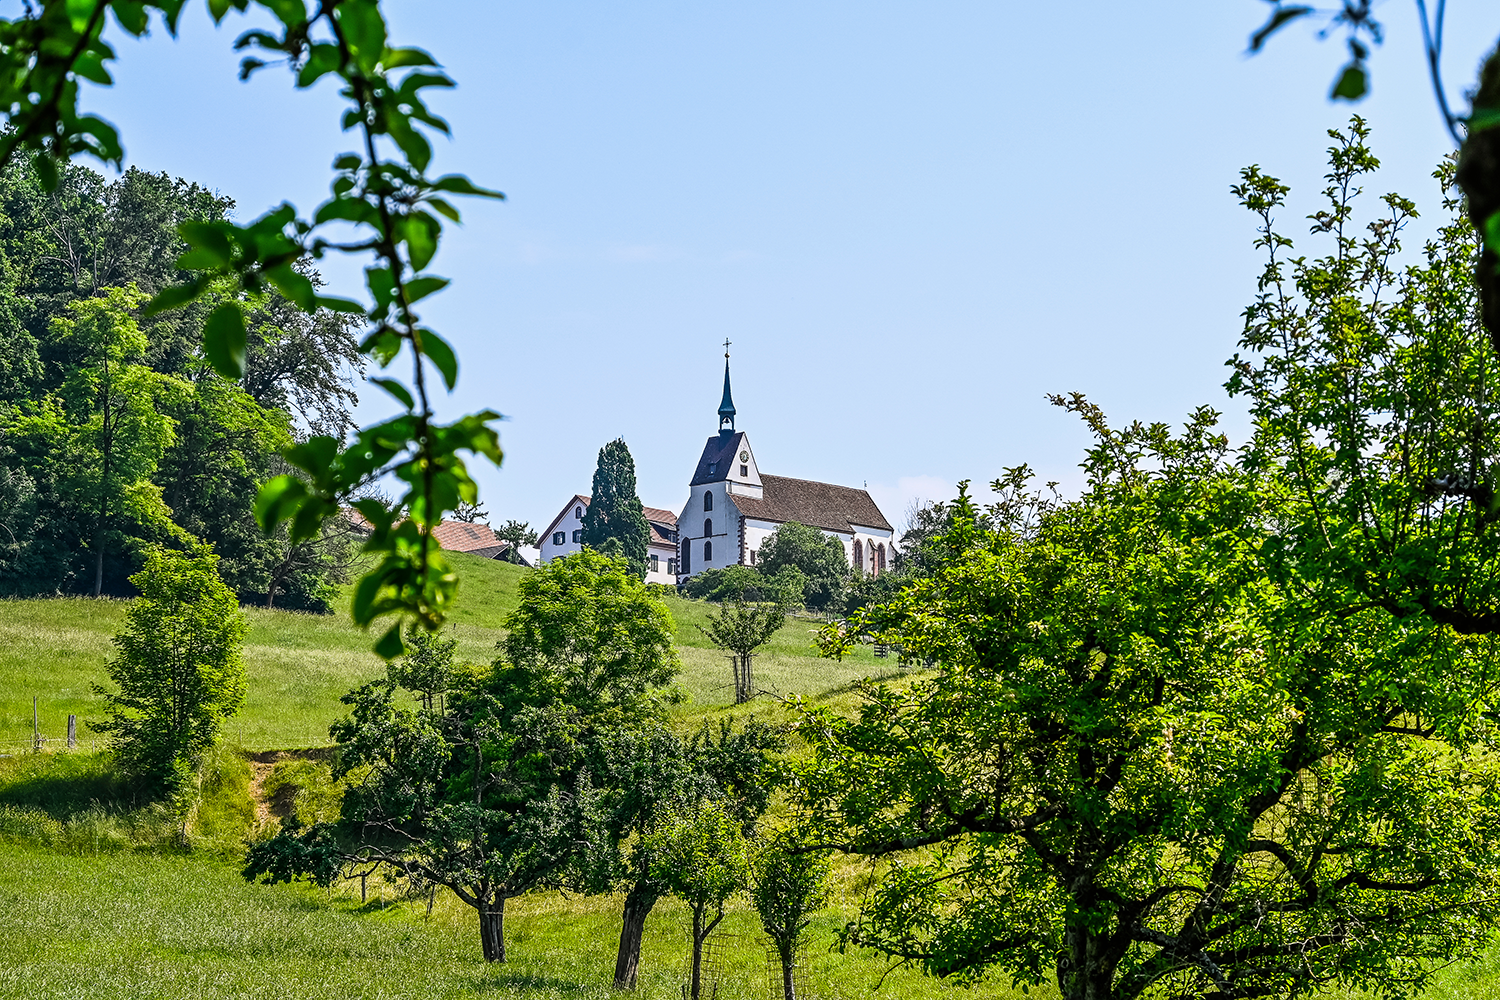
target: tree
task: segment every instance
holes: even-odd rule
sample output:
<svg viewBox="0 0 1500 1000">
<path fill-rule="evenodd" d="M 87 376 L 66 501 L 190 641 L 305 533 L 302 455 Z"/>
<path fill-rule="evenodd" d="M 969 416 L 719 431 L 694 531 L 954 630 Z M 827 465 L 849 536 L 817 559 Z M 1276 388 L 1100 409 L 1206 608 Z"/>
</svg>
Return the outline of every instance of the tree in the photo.
<svg viewBox="0 0 1500 1000">
<path fill-rule="evenodd" d="M 699 1000 L 702 987 L 702 949 L 707 938 L 723 919 L 725 902 L 745 887 L 748 877 L 748 863 L 745 840 L 738 823 L 714 802 L 706 802 L 648 837 L 653 875 L 687 904 L 691 914 L 690 944 L 691 952 L 690 974 L 687 993 L 688 1000 Z"/>
<path fill-rule="evenodd" d="M 764 930 L 776 951 L 781 967 L 782 1000 L 796 1000 L 794 972 L 802 937 L 813 913 L 827 905 L 829 894 L 827 882 L 831 866 L 826 852 L 788 852 L 784 845 L 773 843 L 763 848 L 752 860 L 751 871 L 752 899 Z"/>
<path fill-rule="evenodd" d="M 668 684 L 681 668 L 673 644 L 675 630 L 670 611 L 645 586 L 626 563 L 586 550 L 552 561 L 523 577 L 519 585 L 520 606 L 505 620 L 508 633 L 501 643 L 507 661 L 519 670 L 550 677 L 559 688 L 559 698 L 587 713 L 608 705 L 639 710 L 641 692 Z"/>
<path fill-rule="evenodd" d="M 502 555 L 503 559 L 514 564 L 520 564 L 521 560 L 518 550 L 522 547 L 537 545 L 538 535 L 527 523 L 509 519 L 497 529 L 494 529 L 495 536 L 502 541 L 508 543 L 509 547 Z"/>
<path fill-rule="evenodd" d="M 751 837 L 779 781 L 774 757 L 785 748 L 784 730 L 752 719 L 736 730 L 732 718 L 704 726 L 690 738 L 679 737 L 660 719 L 638 727 L 622 728 L 595 744 L 592 768 L 607 793 L 603 813 L 607 818 L 609 851 L 593 854 L 578 883 L 588 892 L 625 894 L 614 981 L 616 989 L 632 989 L 636 986 L 645 923 L 656 903 L 670 889 L 661 876 L 651 838 L 703 801 L 715 801 L 739 823 L 743 835 Z"/>
<path fill-rule="evenodd" d="M 1263 570 L 1285 542 L 1279 519 L 1287 484 L 1274 472 L 1235 466 L 1211 410 L 1198 410 L 1179 437 L 1160 425 L 1112 429 L 1086 399 L 1058 400 L 1087 419 L 1095 433 L 1084 496 L 1068 503 L 1030 492 L 1024 467 L 995 483 L 994 532 L 977 529 L 972 501 L 961 494 L 945 545 L 953 554 L 936 574 L 855 620 L 858 629 L 938 662 L 937 675 L 900 688 L 869 685 L 857 719 L 812 712 L 798 726 L 815 750 L 793 782 L 807 845 L 888 859 L 846 940 L 878 948 L 934 974 L 976 978 L 993 969 L 1033 985 L 1054 974 L 1064 1000 L 1127 1000 L 1153 993 L 1193 996 L 1289 996 L 1339 981 L 1397 997 L 1419 990 L 1432 964 L 1477 954 L 1494 922 L 1500 866 L 1500 769 L 1489 752 L 1494 645 L 1372 606 L 1328 608 L 1304 584 L 1280 585 Z M 841 648 L 851 637 L 829 629 L 824 643 Z"/>
<path fill-rule="evenodd" d="M 113 639 L 118 651 L 107 670 L 118 691 L 95 688 L 105 699 L 111 716 L 93 727 L 110 735 L 112 749 L 128 773 L 171 790 L 181 785 L 215 739 L 222 723 L 239 709 L 246 691 L 240 646 L 248 626 L 233 593 L 220 581 L 211 552 L 203 546 L 185 554 L 157 548 L 147 555 L 145 568 L 131 578 L 142 594 L 127 609 L 125 629 Z"/>
<path fill-rule="evenodd" d="M 611 539 L 620 547 L 614 554 L 622 556 L 628 561 L 631 571 L 643 579 L 647 573 L 650 532 L 637 492 L 634 462 L 623 439 L 615 439 L 601 448 L 592 483 L 592 494 L 582 522 L 582 543 L 605 552 Z"/>
<path fill-rule="evenodd" d="M 788 522 L 780 525 L 762 544 L 759 550 L 758 567 L 763 574 L 772 578 L 785 567 L 793 567 L 805 575 L 804 603 L 809 607 L 819 609 L 827 608 L 839 599 L 850 575 L 848 560 L 841 543 L 815 528 L 795 522 Z"/>
<path fill-rule="evenodd" d="M 340 80 L 349 107 L 342 120 L 361 138 L 361 151 L 336 157 L 332 197 L 304 220 L 289 203 L 243 225 L 219 217 L 184 222 L 177 230 L 191 248 L 176 263 L 194 277 L 156 293 L 150 312 L 201 308 L 219 295 L 258 295 L 270 284 L 308 314 L 321 309 L 362 314 L 372 328 L 359 350 L 385 368 L 407 347 L 415 363 L 411 387 L 389 378 L 374 379 L 405 411 L 345 441 L 328 433 L 317 434 L 284 453 L 305 477 L 287 474 L 261 487 L 256 515 L 268 531 L 289 522 L 292 543 L 314 536 L 354 491 L 388 474 L 408 487 L 393 509 L 368 496 L 356 502 L 372 527 L 364 547 L 379 557 L 352 596 L 352 616 L 362 626 L 392 614 L 399 619 L 377 639 L 376 651 L 387 658 L 401 653 L 401 625 L 408 619 L 437 628 L 456 590 L 456 580 L 431 533 L 447 511 L 478 496 L 460 453 L 502 459 L 492 410 L 436 424 L 427 379 L 438 375 L 451 391 L 459 368 L 451 346 L 422 322 L 414 306 L 448 282 L 427 272 L 440 240 L 443 219 L 458 221 L 453 195 L 502 197 L 457 175 L 428 177 L 433 149 L 423 129 L 446 134 L 449 126 L 425 107 L 423 89 L 453 85 L 426 51 L 393 46 L 377 0 L 332 0 L 309 9 L 302 1 L 256 0 L 271 25 L 242 34 L 238 45 L 290 67 L 300 89 L 331 75 Z M 45 0 L 0 23 L 0 98 L 10 129 L 0 135 L 0 171 L 24 149 L 47 192 L 60 187 L 59 162 L 84 153 L 121 168 L 124 152 L 114 126 L 80 110 L 81 81 L 110 86 L 107 64 L 116 54 L 103 35 L 117 28 L 135 39 L 147 34 L 153 10 L 174 37 L 185 5 L 181 0 L 94 0 L 82 3 Z M 245 375 L 247 332 L 240 302 L 220 301 L 202 324 L 204 356 L 220 375 L 236 381 Z M 375 265 L 365 269 L 369 305 L 320 294 L 304 266 L 329 252 L 372 253 Z M 216 25 L 232 10 L 246 11 L 253 0 L 208 3 Z M 268 60 L 247 53 L 240 66 L 244 78 L 267 66 Z M 321 226 L 353 226 L 356 238 L 330 241 Z"/>
<path fill-rule="evenodd" d="M 280 881 L 303 877 L 327 885 L 339 872 L 383 867 L 426 883 L 446 886 L 478 913 L 482 953 L 487 962 L 505 961 L 504 916 L 506 900 L 534 889 L 561 885 L 591 857 L 610 855 L 601 791 L 589 766 L 593 747 L 622 728 L 654 717 L 654 688 L 669 681 L 676 671 L 670 614 L 624 564 L 587 550 L 547 564 L 522 580 L 520 606 L 506 619 L 505 657 L 486 670 L 449 670 L 447 697 L 435 700 L 437 675 L 450 655 L 441 640 L 428 641 L 407 660 L 390 666 L 386 678 L 345 695 L 352 713 L 330 730 L 341 751 L 335 777 L 356 776 L 337 824 L 285 829 L 250 852 L 245 877 Z M 418 696 L 417 708 L 402 707 L 395 696 L 399 688 Z"/>
<path fill-rule="evenodd" d="M 52 321 L 57 336 L 74 347 L 79 361 L 62 386 L 60 394 L 75 425 L 69 446 L 71 475 L 78 483 L 77 494 L 88 509 L 94 566 L 93 595 L 98 598 L 103 592 L 106 545 L 112 533 L 114 519 L 121 514 L 153 522 L 170 532 L 169 514 L 150 480 L 166 450 L 175 440 L 175 422 L 160 412 L 190 393 L 189 386 L 138 363 L 147 343 L 130 312 L 145 304 L 145 296 L 132 289 L 110 288 L 103 297 L 77 300 L 69 305 L 69 315 Z"/>
<path fill-rule="evenodd" d="M 1257 297 L 1245 312 L 1245 329 L 1227 388 L 1249 400 L 1258 429 L 1244 457 L 1250 468 L 1283 470 L 1288 483 L 1279 536 L 1267 554 L 1266 571 L 1281 582 L 1312 581 L 1329 609 L 1378 606 L 1400 617 L 1422 616 L 1471 634 L 1500 631 L 1500 595 L 1492 568 L 1500 564 L 1493 466 L 1500 453 L 1500 426 L 1489 398 L 1500 381 L 1500 361 L 1478 318 L 1482 308 L 1470 276 L 1480 254 L 1479 238 L 1460 212 L 1451 161 L 1437 170 L 1449 218 L 1416 261 L 1401 262 L 1401 233 L 1416 206 L 1398 194 L 1383 197 L 1377 217 L 1361 228 L 1355 215 L 1360 187 L 1380 163 L 1366 144 L 1369 129 L 1356 117 L 1348 130 L 1332 132 L 1327 208 L 1315 215 L 1315 235 L 1328 244 L 1324 255 L 1290 257 L 1293 241 L 1276 229 L 1274 216 L 1290 189 L 1258 168 L 1246 168 L 1234 192 L 1259 221 L 1256 245 L 1267 254 Z"/>
<path fill-rule="evenodd" d="M 484 508 L 482 503 L 460 503 L 452 513 L 452 520 L 462 523 L 488 523 L 488 513 Z"/>
<path fill-rule="evenodd" d="M 458 643 L 457 636 L 446 636 L 411 627 L 406 637 L 406 653 L 399 659 L 388 664 L 388 677 L 398 686 L 415 694 L 426 712 L 441 711 L 440 700 L 447 690 L 452 678 L 454 668 L 453 659 Z"/>
<path fill-rule="evenodd" d="M 698 626 L 716 647 L 731 653 L 734 678 L 735 704 L 743 704 L 755 696 L 752 675 L 752 659 L 756 650 L 767 643 L 786 622 L 785 610 L 779 605 L 756 605 L 740 603 L 722 609 L 717 617 L 710 613 L 706 617 L 707 624 Z"/>
</svg>

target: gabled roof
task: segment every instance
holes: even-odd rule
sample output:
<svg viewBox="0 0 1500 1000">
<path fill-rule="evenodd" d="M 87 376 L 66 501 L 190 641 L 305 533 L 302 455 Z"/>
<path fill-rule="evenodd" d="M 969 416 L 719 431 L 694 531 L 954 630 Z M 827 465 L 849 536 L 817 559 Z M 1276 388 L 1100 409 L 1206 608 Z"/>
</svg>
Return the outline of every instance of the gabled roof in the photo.
<svg viewBox="0 0 1500 1000">
<path fill-rule="evenodd" d="M 486 549 L 496 550 L 505 548 L 508 544 L 497 538 L 489 525 L 481 523 L 471 523 L 455 521 L 442 521 L 432 531 L 433 536 L 445 550 L 461 552 L 479 552 Z"/>
<path fill-rule="evenodd" d="M 577 503 L 581 503 L 586 507 L 590 502 L 590 497 L 576 493 L 561 509 L 544 530 L 539 534 L 539 538 L 545 538 L 553 533 L 556 526 L 567 514 L 570 509 Z"/>
<path fill-rule="evenodd" d="M 756 498 L 734 493 L 729 498 L 744 516 L 777 523 L 795 521 L 819 528 L 841 532 L 851 532 L 854 525 L 886 530 L 893 530 L 866 490 L 761 473 L 764 497 Z"/>
<path fill-rule="evenodd" d="M 689 486 L 694 486 L 720 481 L 727 478 L 730 463 L 741 446 L 745 436 L 742 431 L 725 435 L 716 435 L 708 439 Z M 708 471 L 711 465 L 715 466 L 713 472 Z"/>
<path fill-rule="evenodd" d="M 643 512 L 648 522 L 660 523 L 675 529 L 677 522 L 677 516 L 674 512 L 659 508 L 643 507 Z"/>
</svg>

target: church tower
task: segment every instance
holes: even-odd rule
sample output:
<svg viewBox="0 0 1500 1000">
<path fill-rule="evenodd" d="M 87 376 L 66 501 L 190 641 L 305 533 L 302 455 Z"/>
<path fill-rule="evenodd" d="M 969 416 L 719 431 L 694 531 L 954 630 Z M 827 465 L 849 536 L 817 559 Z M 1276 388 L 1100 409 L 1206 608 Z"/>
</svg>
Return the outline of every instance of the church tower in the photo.
<svg viewBox="0 0 1500 1000">
<path fill-rule="evenodd" d="M 735 499 L 760 500 L 764 494 L 761 476 L 746 434 L 735 428 L 737 412 L 732 397 L 728 346 L 726 340 L 724 383 L 718 414 L 719 431 L 707 440 L 690 482 L 690 497 L 679 519 L 679 573 L 683 578 L 708 569 L 746 562 L 741 512 Z"/>
</svg>

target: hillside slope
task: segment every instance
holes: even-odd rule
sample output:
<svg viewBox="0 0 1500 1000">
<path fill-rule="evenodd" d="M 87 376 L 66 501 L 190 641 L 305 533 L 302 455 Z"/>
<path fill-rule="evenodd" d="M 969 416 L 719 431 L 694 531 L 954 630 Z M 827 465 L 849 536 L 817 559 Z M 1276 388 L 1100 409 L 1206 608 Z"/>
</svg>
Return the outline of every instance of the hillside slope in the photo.
<svg viewBox="0 0 1500 1000">
<path fill-rule="evenodd" d="M 382 662 L 370 652 L 371 636 L 353 626 L 347 615 L 347 589 L 336 614 L 324 616 L 246 607 L 250 628 L 244 651 L 248 685 L 246 705 L 228 726 L 228 738 L 249 751 L 326 745 L 328 725 L 342 713 L 341 695 L 384 672 Z M 30 749 L 34 696 L 42 735 L 52 740 L 65 736 L 67 715 L 78 715 L 80 740 L 94 739 L 87 723 L 102 716 L 102 699 L 91 686 L 108 683 L 105 666 L 113 651 L 110 639 L 121 627 L 128 601 L 54 598 L 0 601 L 0 755 Z M 860 677 L 895 668 L 863 649 L 840 663 L 818 658 L 811 644 L 818 623 L 793 618 L 755 662 L 759 686 L 778 695 L 835 696 Z M 451 627 L 459 641 L 459 658 L 485 663 L 495 657 L 495 644 L 503 635 L 503 619 L 518 603 L 517 586 L 526 569 L 462 554 L 451 556 L 462 580 Z M 679 711 L 690 717 L 725 706 L 732 696 L 728 662 L 697 629 L 713 606 L 672 596 L 665 598 L 676 623 L 677 647 L 684 667 L 680 683 L 690 700 Z"/>
</svg>

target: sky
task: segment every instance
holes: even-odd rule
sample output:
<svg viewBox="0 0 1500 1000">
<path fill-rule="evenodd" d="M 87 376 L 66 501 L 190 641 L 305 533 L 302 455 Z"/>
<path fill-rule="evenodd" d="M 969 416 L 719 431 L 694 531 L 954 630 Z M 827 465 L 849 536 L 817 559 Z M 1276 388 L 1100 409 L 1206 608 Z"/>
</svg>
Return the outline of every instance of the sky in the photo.
<svg viewBox="0 0 1500 1000">
<path fill-rule="evenodd" d="M 1247 39 L 1270 9 L 1260 0 L 1069 3 L 658 0 L 542 2 L 386 0 L 393 42 L 426 47 L 459 83 L 429 101 L 453 126 L 452 140 L 438 139 L 434 173 L 459 172 L 507 194 L 505 203 L 467 202 L 464 227 L 447 233 L 432 270 L 454 280 L 423 315 L 459 349 L 460 385 L 439 407 L 445 420 L 486 407 L 502 412 L 503 468 L 474 463 L 491 523 L 514 517 L 542 529 L 575 492 L 588 493 L 599 447 L 622 436 L 633 451 L 643 503 L 679 510 L 704 440 L 716 431 L 726 339 L 731 341 L 735 404 L 764 472 L 868 488 L 898 529 L 912 500 L 946 500 L 964 478 L 983 485 L 1017 464 L 1074 488 L 1087 437 L 1076 418 L 1048 404 L 1046 393 L 1084 392 L 1116 421 L 1171 420 L 1206 402 L 1222 410 L 1231 436 L 1244 437 L 1243 407 L 1221 390 L 1260 265 L 1251 218 L 1228 193 L 1241 167 L 1256 162 L 1294 187 L 1283 225 L 1306 253 L 1319 250 L 1302 217 L 1318 208 L 1329 129 L 1364 115 L 1383 166 L 1365 197 L 1397 189 L 1430 211 L 1407 239 L 1414 250 L 1440 210 L 1430 171 L 1451 148 L 1428 84 L 1413 3 L 1376 4 L 1388 38 L 1372 57 L 1373 94 L 1356 108 L 1326 98 L 1345 53 L 1339 35 L 1319 42 L 1313 24 L 1289 27 L 1261 55 L 1246 57 Z M 243 221 L 287 200 L 308 214 L 327 194 L 332 158 L 356 142 L 337 128 L 341 105 L 330 83 L 299 93 L 279 66 L 240 84 L 232 39 L 254 23 L 234 14 L 217 31 L 196 4 L 175 43 L 161 29 L 140 43 L 119 37 L 115 88 L 87 88 L 83 103 L 121 128 L 129 164 L 194 180 L 234 198 Z M 1463 0 L 1450 7 L 1444 71 L 1457 99 L 1500 26 L 1490 4 Z M 358 294 L 361 262 L 327 262 L 330 293 Z M 362 393 L 361 423 L 389 415 L 392 404 L 375 389 Z"/>
</svg>

